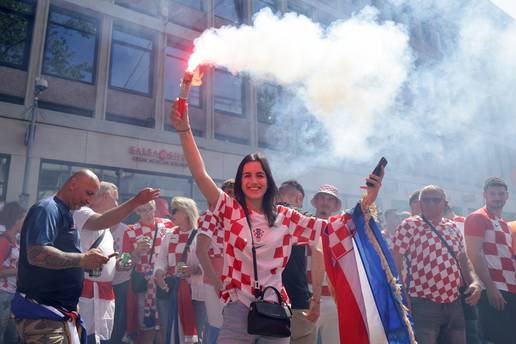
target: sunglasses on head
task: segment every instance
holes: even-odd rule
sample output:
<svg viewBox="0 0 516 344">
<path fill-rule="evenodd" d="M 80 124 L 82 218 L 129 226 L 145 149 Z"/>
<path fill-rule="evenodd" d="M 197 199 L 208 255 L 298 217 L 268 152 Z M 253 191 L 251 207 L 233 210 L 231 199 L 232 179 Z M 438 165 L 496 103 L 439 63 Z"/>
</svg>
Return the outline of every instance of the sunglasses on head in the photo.
<svg viewBox="0 0 516 344">
<path fill-rule="evenodd" d="M 438 204 L 444 199 L 441 197 L 422 197 L 420 201 L 424 203 L 429 203 Z"/>
</svg>

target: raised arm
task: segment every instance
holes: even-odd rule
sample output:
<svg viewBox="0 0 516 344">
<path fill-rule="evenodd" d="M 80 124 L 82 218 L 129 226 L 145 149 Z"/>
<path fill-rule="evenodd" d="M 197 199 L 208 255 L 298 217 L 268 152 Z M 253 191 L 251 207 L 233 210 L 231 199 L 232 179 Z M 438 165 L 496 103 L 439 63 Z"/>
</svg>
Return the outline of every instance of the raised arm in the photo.
<svg viewBox="0 0 516 344">
<path fill-rule="evenodd" d="M 180 137 L 184 155 L 192 175 L 197 185 L 209 204 L 214 205 L 216 204 L 219 196 L 219 190 L 213 180 L 208 174 L 192 133 L 189 121 L 188 112 L 188 107 L 186 110 L 184 116 L 181 116 L 176 107 L 176 103 L 173 102 L 171 113 L 171 119 Z"/>
<path fill-rule="evenodd" d="M 135 196 L 117 207 L 113 208 L 102 214 L 96 213 L 89 217 L 82 229 L 93 230 L 102 230 L 113 226 L 121 222 L 125 218 L 130 215 L 135 208 L 159 197 L 160 191 L 159 189 L 146 188 L 142 190 Z"/>
</svg>

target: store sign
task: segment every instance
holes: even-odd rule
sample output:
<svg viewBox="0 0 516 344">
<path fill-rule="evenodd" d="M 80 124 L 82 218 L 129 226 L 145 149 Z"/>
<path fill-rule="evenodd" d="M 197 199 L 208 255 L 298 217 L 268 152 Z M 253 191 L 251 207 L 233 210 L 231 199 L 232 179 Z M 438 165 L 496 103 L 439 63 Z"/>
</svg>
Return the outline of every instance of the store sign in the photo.
<svg viewBox="0 0 516 344">
<path fill-rule="evenodd" d="M 176 152 L 173 152 L 162 149 L 161 150 L 149 148 L 145 148 L 134 146 L 129 146 L 129 153 L 134 161 L 151 163 L 156 164 L 176 166 L 183 167 L 187 166 L 187 164 L 184 155 Z"/>
</svg>

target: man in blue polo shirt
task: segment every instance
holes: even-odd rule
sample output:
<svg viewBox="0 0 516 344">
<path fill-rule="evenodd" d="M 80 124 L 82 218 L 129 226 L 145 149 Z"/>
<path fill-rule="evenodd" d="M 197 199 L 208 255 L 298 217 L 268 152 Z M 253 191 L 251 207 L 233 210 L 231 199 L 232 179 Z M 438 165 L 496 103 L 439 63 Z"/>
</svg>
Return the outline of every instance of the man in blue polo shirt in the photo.
<svg viewBox="0 0 516 344">
<path fill-rule="evenodd" d="M 100 183 L 98 178 L 91 170 L 80 170 L 67 180 L 55 196 L 40 200 L 31 207 L 27 215 L 21 231 L 20 254 L 18 273 L 17 292 L 12 304 L 12 311 L 16 318 L 17 329 L 22 341 L 26 343 L 72 343 L 78 341 L 83 336 L 78 329 L 77 303 L 83 287 L 83 269 L 92 270 L 99 268 L 110 259 L 95 248 L 82 253 L 80 247 L 79 234 L 73 223 L 72 211 L 88 205 L 98 190 Z M 135 207 L 159 196 L 159 190 L 145 189 L 135 197 L 116 208 L 102 215 L 97 214 L 89 220 L 91 229 L 100 229 L 109 227 L 119 222 L 131 212 Z"/>
</svg>

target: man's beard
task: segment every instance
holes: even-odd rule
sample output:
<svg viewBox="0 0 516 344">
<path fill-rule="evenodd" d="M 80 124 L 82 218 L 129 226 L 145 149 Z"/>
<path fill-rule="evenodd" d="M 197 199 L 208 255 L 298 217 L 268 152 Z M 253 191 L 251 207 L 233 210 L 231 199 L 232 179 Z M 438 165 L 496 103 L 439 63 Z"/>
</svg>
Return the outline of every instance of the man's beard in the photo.
<svg viewBox="0 0 516 344">
<path fill-rule="evenodd" d="M 497 210 L 501 209 L 505 206 L 505 202 L 503 201 L 493 201 L 495 202 L 490 202 L 490 204 L 488 204 L 488 207 L 492 209 L 497 209 Z"/>
</svg>

